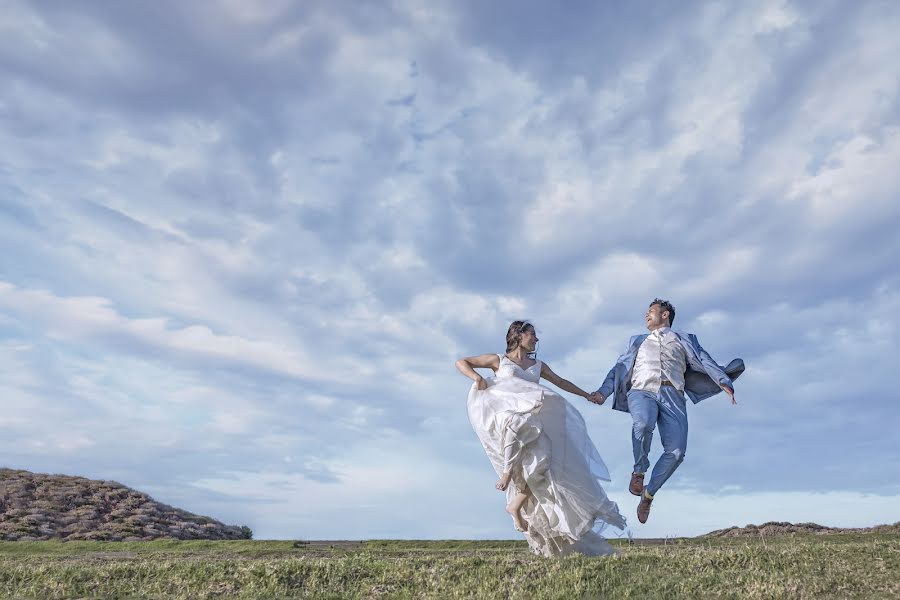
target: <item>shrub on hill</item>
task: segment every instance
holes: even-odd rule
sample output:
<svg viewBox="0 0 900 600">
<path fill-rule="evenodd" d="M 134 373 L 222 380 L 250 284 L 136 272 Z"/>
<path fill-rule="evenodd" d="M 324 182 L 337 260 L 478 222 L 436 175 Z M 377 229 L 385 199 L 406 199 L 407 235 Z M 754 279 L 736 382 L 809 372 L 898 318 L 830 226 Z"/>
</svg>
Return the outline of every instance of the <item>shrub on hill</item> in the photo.
<svg viewBox="0 0 900 600">
<path fill-rule="evenodd" d="M 701 537 L 759 537 L 801 534 L 861 533 L 900 533 L 900 522 L 889 525 L 882 525 L 866 528 L 838 528 L 824 526 L 814 523 L 767 522 L 760 525 L 749 524 L 743 527 L 735 526 L 710 532 Z"/>
<path fill-rule="evenodd" d="M 112 481 L 98 481 L 75 476 L 36 474 L 28 471 L 0 468 L 0 539 L 30 541 L 54 539 L 73 540 L 135 541 L 163 538 L 190 540 L 219 540 L 252 539 L 252 532 L 247 526 L 229 526 L 211 518 L 190 513 L 155 501 L 147 495 Z"/>
</svg>

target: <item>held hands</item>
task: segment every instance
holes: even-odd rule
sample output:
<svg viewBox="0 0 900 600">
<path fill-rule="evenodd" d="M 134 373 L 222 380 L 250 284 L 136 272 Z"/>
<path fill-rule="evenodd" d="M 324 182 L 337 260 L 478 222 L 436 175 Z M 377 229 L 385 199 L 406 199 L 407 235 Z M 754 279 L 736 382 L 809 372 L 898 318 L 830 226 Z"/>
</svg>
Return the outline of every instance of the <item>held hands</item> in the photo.
<svg viewBox="0 0 900 600">
<path fill-rule="evenodd" d="M 589 401 L 598 405 L 602 405 L 605 401 L 606 397 L 598 391 L 590 393 L 587 398 Z"/>
</svg>

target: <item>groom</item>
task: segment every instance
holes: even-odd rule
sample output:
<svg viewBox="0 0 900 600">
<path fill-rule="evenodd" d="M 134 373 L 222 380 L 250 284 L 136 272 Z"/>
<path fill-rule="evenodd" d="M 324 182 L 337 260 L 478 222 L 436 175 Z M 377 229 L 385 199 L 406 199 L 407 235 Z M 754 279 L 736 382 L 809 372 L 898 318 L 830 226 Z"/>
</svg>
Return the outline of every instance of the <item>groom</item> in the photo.
<svg viewBox="0 0 900 600">
<path fill-rule="evenodd" d="M 671 330 L 675 315 L 675 308 L 667 300 L 653 299 L 645 316 L 646 327 L 651 333 L 631 337 L 626 352 L 619 357 L 600 388 L 592 394 L 591 402 L 601 404 L 612 395 L 614 409 L 629 412 L 633 418 L 632 440 L 635 463 L 629 487 L 631 493 L 641 497 L 637 510 L 638 521 L 646 523 L 655 494 L 683 461 L 686 448 L 688 427 L 685 394 L 695 403 L 724 391 L 730 396 L 732 404 L 736 404 L 733 381 L 745 370 L 742 359 L 734 359 L 724 368 L 718 365 L 700 345 L 695 335 Z M 648 456 L 654 429 L 658 424 L 664 452 L 654 466 L 649 483 L 644 487 L 644 478 L 649 465 Z"/>
</svg>

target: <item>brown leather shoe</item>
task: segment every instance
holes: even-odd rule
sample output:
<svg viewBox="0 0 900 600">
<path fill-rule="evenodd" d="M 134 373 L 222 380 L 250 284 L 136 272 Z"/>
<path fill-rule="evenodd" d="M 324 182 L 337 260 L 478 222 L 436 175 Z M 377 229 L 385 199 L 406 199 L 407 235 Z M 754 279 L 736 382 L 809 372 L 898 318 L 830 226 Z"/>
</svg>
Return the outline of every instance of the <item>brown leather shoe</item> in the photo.
<svg viewBox="0 0 900 600">
<path fill-rule="evenodd" d="M 645 523 L 648 519 L 651 507 L 652 499 L 647 497 L 645 494 L 641 494 L 641 499 L 638 505 L 637 510 L 637 516 L 640 523 Z"/>
<path fill-rule="evenodd" d="M 643 482 L 645 474 L 643 473 L 632 473 L 631 480 L 628 488 L 630 493 L 636 496 L 641 496 L 643 492 L 644 486 Z"/>
</svg>

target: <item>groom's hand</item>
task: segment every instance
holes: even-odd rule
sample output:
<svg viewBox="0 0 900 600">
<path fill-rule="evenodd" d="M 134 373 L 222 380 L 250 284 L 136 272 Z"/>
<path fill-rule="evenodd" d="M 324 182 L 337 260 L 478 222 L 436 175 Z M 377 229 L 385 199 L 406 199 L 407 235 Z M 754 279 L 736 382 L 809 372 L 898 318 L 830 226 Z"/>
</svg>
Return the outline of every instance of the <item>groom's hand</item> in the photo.
<svg viewBox="0 0 900 600">
<path fill-rule="evenodd" d="M 589 397 L 589 401 L 598 405 L 602 405 L 605 401 L 604 395 L 598 391 L 594 391 L 596 392 L 591 393 Z"/>
<path fill-rule="evenodd" d="M 722 385 L 720 387 L 727 393 L 731 400 L 731 405 L 736 405 L 737 403 L 734 395 L 734 391 L 730 388 L 726 386 Z"/>
</svg>

